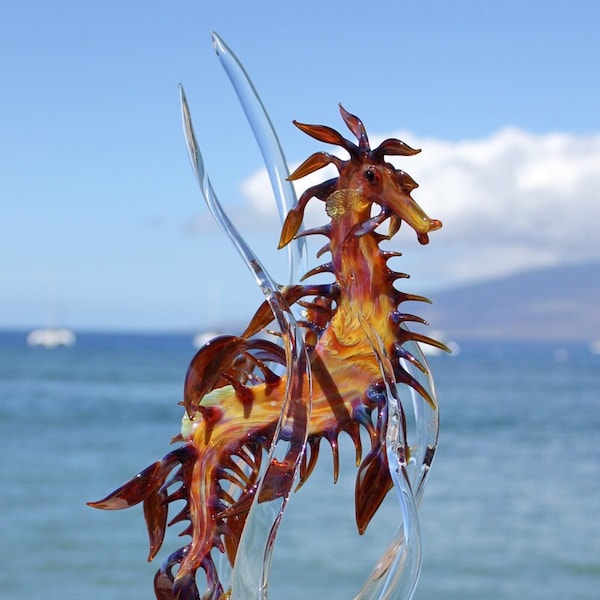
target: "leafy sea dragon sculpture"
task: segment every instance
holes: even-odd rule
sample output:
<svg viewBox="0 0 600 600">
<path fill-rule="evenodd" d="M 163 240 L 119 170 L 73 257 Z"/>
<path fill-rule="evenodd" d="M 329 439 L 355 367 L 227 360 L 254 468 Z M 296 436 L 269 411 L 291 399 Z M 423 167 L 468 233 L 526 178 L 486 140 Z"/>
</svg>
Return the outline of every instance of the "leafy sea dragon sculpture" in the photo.
<svg viewBox="0 0 600 600">
<path fill-rule="evenodd" d="M 241 335 L 222 335 L 206 343 L 192 359 L 185 381 L 183 403 L 185 410 L 176 448 L 105 498 L 89 505 L 103 509 L 122 509 L 142 502 L 150 537 L 150 561 L 161 548 L 171 504 L 182 500 L 181 507 L 167 525 L 186 522 L 182 535 L 189 536 L 189 542 L 166 559 L 154 578 L 157 599 L 266 598 L 271 554 L 278 526 L 291 491 L 306 481 L 315 467 L 323 439 L 332 447 L 334 480 L 338 477 L 338 436 L 345 431 L 355 443 L 357 467 L 355 492 L 356 526 L 363 533 L 386 495 L 395 488 L 400 508 L 399 531 L 357 598 L 411 598 L 420 568 L 420 545 L 416 509 L 437 442 L 437 405 L 429 370 L 417 342 L 443 347 L 441 343 L 408 329 L 406 322 L 423 320 L 399 310 L 404 302 L 425 299 L 400 291 L 394 283 L 406 276 L 391 269 L 387 262 L 400 253 L 380 249 L 381 242 L 394 237 L 403 221 L 414 229 L 421 244 L 428 244 L 428 233 L 441 228 L 441 222 L 429 218 L 410 196 L 417 184 L 409 175 L 386 162 L 386 156 L 410 156 L 419 152 L 398 139 L 387 139 L 372 150 L 363 123 L 340 106 L 341 117 L 357 141 L 351 142 L 329 126 L 294 123 L 302 131 L 321 142 L 341 146 L 350 155 L 346 161 L 323 151 L 313 154 L 288 177 L 294 181 L 332 164 L 338 176 L 307 189 L 286 215 L 279 246 L 301 243 L 306 236 L 323 235 L 327 242 L 317 256 L 329 253 L 331 259 L 307 272 L 299 283 L 277 286 L 222 212 L 204 169 L 183 93 L 184 125 L 192 162 L 207 202 L 240 251 L 265 293 L 265 300 Z M 215 35 L 216 48 L 241 96 L 248 113 L 263 108 L 245 74 L 228 47 Z M 329 222 L 308 232 L 301 229 L 305 207 L 314 198 L 324 203 Z M 334 281 L 309 283 L 323 273 Z M 199 582 L 198 571 L 204 571 L 206 585 Z M 222 567 L 224 553 L 231 567 Z M 411 411 L 412 434 L 406 412 Z"/>
</svg>

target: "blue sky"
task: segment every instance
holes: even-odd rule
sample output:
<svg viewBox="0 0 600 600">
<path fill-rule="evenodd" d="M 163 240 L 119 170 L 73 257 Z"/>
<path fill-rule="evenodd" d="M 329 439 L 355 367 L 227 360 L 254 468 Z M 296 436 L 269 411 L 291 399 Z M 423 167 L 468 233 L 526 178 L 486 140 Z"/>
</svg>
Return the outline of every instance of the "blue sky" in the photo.
<svg viewBox="0 0 600 600">
<path fill-rule="evenodd" d="M 408 230 L 399 232 L 398 247 L 406 253 L 397 267 L 412 274 L 411 288 L 434 296 L 436 289 L 538 266 L 600 259 L 596 228 L 600 187 L 600 81 L 598 77 L 600 2 L 455 1 L 305 2 L 87 2 L 5 0 L 0 9 L 0 201 L 0 327 L 27 328 L 45 324 L 53 305 L 61 321 L 77 329 L 192 330 L 245 320 L 261 298 L 249 273 L 209 218 L 192 175 L 182 135 L 177 84 L 184 83 L 210 176 L 221 200 L 266 265 L 279 280 L 285 280 L 285 262 L 274 247 L 279 234 L 263 182 L 261 158 L 233 91 L 212 50 L 209 31 L 216 30 L 242 60 L 262 96 L 292 166 L 322 147 L 290 125 L 292 119 L 343 128 L 337 109 L 338 102 L 362 118 L 373 137 L 401 134 L 409 144 L 422 147 L 424 153 L 401 164 L 422 186 L 413 194 L 431 216 L 444 220 L 444 229 L 431 235 L 430 246 L 418 247 Z"/>
</svg>

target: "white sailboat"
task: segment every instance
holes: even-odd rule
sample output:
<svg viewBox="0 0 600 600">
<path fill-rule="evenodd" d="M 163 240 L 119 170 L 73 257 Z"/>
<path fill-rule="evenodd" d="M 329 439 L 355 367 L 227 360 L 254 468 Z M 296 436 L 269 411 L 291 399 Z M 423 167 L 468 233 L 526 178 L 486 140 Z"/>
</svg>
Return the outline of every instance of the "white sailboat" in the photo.
<svg viewBox="0 0 600 600">
<path fill-rule="evenodd" d="M 32 330 L 27 336 L 27 345 L 33 347 L 41 347 L 51 349 L 59 347 L 68 347 L 74 345 L 76 341 L 75 333 L 70 329 L 56 325 L 58 322 L 58 303 L 55 279 L 49 275 L 48 278 L 48 316 L 47 320 L 48 326 Z"/>
<path fill-rule="evenodd" d="M 52 327 L 48 328 L 43 328 L 32 330 L 27 337 L 27 344 L 30 346 L 39 346 L 51 349 L 62 346 L 71 346 L 75 344 L 76 338 L 74 332 L 67 328 Z"/>
<path fill-rule="evenodd" d="M 193 337 L 193 344 L 196 349 L 198 349 L 205 345 L 206 343 L 219 335 L 216 331 L 205 331 L 197 334 Z"/>
<path fill-rule="evenodd" d="M 434 330 L 430 332 L 426 334 L 434 339 L 441 341 L 446 345 L 451 352 L 450 356 L 457 356 L 460 352 L 460 347 L 458 343 L 452 340 L 449 340 L 444 332 L 439 330 Z M 445 351 L 435 346 L 424 343 L 418 343 L 424 355 L 429 357 L 435 356 L 446 355 Z"/>
</svg>

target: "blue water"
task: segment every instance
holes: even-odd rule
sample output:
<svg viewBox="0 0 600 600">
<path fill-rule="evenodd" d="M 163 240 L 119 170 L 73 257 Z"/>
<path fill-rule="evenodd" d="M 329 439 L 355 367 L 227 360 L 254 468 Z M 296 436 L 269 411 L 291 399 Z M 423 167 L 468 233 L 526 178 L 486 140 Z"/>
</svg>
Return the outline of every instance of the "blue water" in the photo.
<svg viewBox="0 0 600 600">
<path fill-rule="evenodd" d="M 424 563 L 416 599 L 597 599 L 600 588 L 600 358 L 575 345 L 558 352 L 552 345 L 482 345 L 464 347 L 459 356 L 431 359 L 441 403 L 442 428 L 440 443 L 421 509 Z M 0 596 L 4 598 L 96 600 L 153 598 L 152 579 L 160 560 L 180 542 L 172 531 L 156 563 L 147 564 L 147 539 L 140 507 L 111 513 L 88 508 L 84 502 L 98 499 L 168 451 L 170 438 L 179 430 L 182 377 L 194 351 L 190 336 L 149 336 L 80 335 L 75 347 L 50 351 L 26 347 L 24 333 L 0 333 L 0 447 L 2 451 L 0 511 Z M 324 447 L 318 471 L 292 500 L 277 543 L 271 583 L 272 600 L 315 598 L 348 600 L 358 591 L 395 529 L 396 509 L 386 502 L 364 538 L 356 535 L 353 523 L 354 460 L 351 448 L 342 448 L 342 472 L 337 486 L 331 484 L 331 457 Z"/>
</svg>

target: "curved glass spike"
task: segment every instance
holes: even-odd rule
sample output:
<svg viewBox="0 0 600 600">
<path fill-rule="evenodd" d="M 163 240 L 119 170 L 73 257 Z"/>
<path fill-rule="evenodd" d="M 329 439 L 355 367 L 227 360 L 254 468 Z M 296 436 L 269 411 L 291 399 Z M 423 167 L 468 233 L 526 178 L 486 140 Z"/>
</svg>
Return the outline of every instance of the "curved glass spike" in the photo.
<svg viewBox="0 0 600 600">
<path fill-rule="evenodd" d="M 310 365 L 303 338 L 290 309 L 275 283 L 252 250 L 238 232 L 219 203 L 205 168 L 193 128 L 184 88 L 180 86 L 182 114 L 185 137 L 192 166 L 206 202 L 214 218 L 236 248 L 254 277 L 270 306 L 280 328 L 286 356 L 287 381 L 285 398 L 267 460 L 261 474 L 252 506 L 249 513 L 237 553 L 241 560 L 236 560 L 232 573 L 232 598 L 265 600 L 267 596 L 267 586 L 273 548 L 277 531 L 299 469 L 306 442 L 311 405 L 311 376 Z M 260 502 L 262 491 L 267 497 L 272 488 L 278 489 L 277 499 L 267 502 Z"/>
<path fill-rule="evenodd" d="M 297 199 L 292 183 L 288 181 L 289 171 L 284 153 L 273 125 L 255 87 L 240 61 L 232 51 L 216 33 L 212 32 L 213 45 L 223 67 L 233 86 L 256 139 L 269 175 L 271 184 L 277 203 L 280 218 L 282 225 L 291 207 L 295 206 Z M 296 271 L 301 263 L 305 263 L 301 270 L 306 271 L 306 240 L 301 237 L 288 244 L 289 270 L 289 284 L 297 282 Z"/>
<path fill-rule="evenodd" d="M 217 223 L 233 244 L 255 278 L 257 284 L 268 300 L 279 295 L 278 286 L 270 276 L 250 247 L 241 236 L 223 209 L 216 195 L 204 166 L 203 158 L 197 143 L 183 86 L 180 85 L 180 96 L 185 137 L 188 151 L 193 169 L 208 207 Z"/>
<path fill-rule="evenodd" d="M 359 315 L 363 329 L 368 338 L 380 368 L 385 386 L 386 400 L 386 415 L 385 448 L 390 473 L 399 505 L 401 521 L 391 542 L 357 596 L 354 600 L 410 600 L 414 595 L 421 569 L 421 539 L 417 506 L 407 467 L 408 445 L 405 433 L 403 407 L 399 395 L 399 387 L 396 383 L 391 362 L 377 334 L 363 316 Z"/>
<path fill-rule="evenodd" d="M 418 505 L 421 500 L 429 471 L 437 447 L 439 432 L 439 417 L 436 391 L 433 378 L 426 359 L 419 344 L 413 341 L 404 342 L 403 346 L 425 369 L 425 373 L 416 367 L 414 363 L 404 358 L 400 358 L 401 365 L 413 378 L 417 380 L 428 393 L 432 403 L 428 402 L 410 386 L 405 386 L 405 390 L 411 396 L 414 422 L 414 440 L 410 440 L 410 451 L 409 472 L 411 476 L 411 482 Z"/>
</svg>

